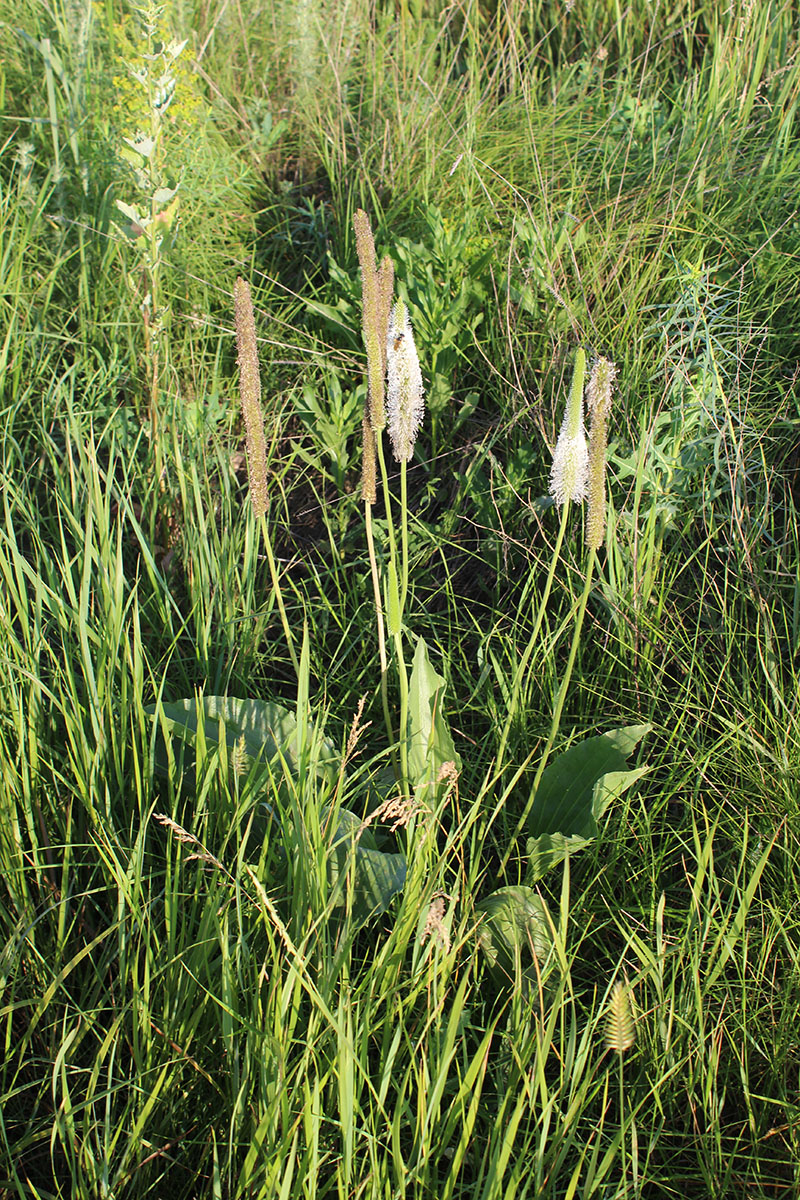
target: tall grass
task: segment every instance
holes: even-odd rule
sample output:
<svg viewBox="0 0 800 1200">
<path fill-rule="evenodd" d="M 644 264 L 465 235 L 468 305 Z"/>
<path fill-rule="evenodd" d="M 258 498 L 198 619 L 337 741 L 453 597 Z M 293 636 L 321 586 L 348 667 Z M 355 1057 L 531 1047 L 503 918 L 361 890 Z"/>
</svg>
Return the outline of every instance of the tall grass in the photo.
<svg viewBox="0 0 800 1200">
<path fill-rule="evenodd" d="M 117 8 L 15 9 L 2 29 L 4 152 L 0 166 L 2 509 L 0 513 L 0 1196 L 94 1197 L 773 1197 L 798 1191 L 797 1079 L 800 540 L 797 509 L 798 24 L 792 4 L 552 4 L 315 3 L 303 5 L 171 6 L 164 16 L 192 55 L 165 132 L 165 163 L 181 186 L 180 218 L 160 269 L 170 337 L 158 455 L 146 419 L 150 391 L 140 258 L 111 218 L 131 182 L 119 154 L 128 118 L 111 99 L 138 44 L 135 17 Z M 446 707 L 463 770 L 439 795 L 402 892 L 371 926 L 349 922 L 328 877 L 330 804 L 371 817 L 391 777 L 374 637 L 375 605 L 358 482 L 364 373 L 353 214 L 366 208 L 414 326 L 432 416 L 408 465 L 408 617 L 447 678 Z M 560 525 L 544 496 L 575 344 L 614 359 L 620 374 L 609 430 L 608 510 L 557 745 L 618 725 L 651 722 L 646 775 L 611 808 L 600 839 L 538 885 L 554 925 L 534 991 L 489 971 L 476 904 L 500 885 L 519 883 L 520 846 L 499 875 L 546 741 L 585 580 L 580 519 L 567 523 L 549 595 L 535 626 Z M 201 732 L 192 759 L 166 739 L 147 707 L 200 692 L 302 705 L 340 774 L 248 763 Z M 259 334 L 274 568 L 309 686 L 301 699 L 258 523 L 247 500 L 230 297 L 238 273 L 251 279 Z M 622 984 L 635 1039 L 621 1057 L 608 1032 Z M 374 822 L 381 849 L 398 850 L 398 836 Z M 379 552 L 388 536 L 379 503 L 372 515 Z"/>
</svg>

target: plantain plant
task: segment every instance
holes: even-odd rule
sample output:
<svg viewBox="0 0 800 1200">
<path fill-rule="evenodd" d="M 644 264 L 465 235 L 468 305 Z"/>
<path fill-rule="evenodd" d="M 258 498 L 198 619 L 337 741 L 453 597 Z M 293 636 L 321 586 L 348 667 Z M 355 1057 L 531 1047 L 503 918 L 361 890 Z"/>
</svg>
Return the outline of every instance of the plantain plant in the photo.
<svg viewBox="0 0 800 1200">
<path fill-rule="evenodd" d="M 242 407 L 246 429 L 250 502 L 261 532 L 273 596 L 296 677 L 297 697 L 294 711 L 272 700 L 206 695 L 150 706 L 164 732 L 168 758 L 175 764 L 175 746 L 210 747 L 271 798 L 263 809 L 276 824 L 285 862 L 290 866 L 298 922 L 313 908 L 324 918 L 343 911 L 355 929 L 384 912 L 407 883 L 412 862 L 418 877 L 432 866 L 436 848 L 430 817 L 452 788 L 462 767 L 443 710 L 445 679 L 432 665 L 425 640 L 411 636 L 408 614 L 410 586 L 407 471 L 424 414 L 423 379 L 409 312 L 402 299 L 393 299 L 393 263 L 386 256 L 378 266 L 368 215 L 359 209 L 354 220 L 362 289 L 362 331 L 366 354 L 367 391 L 363 419 L 362 497 L 375 612 L 380 692 L 391 767 L 379 780 L 348 781 L 347 770 L 365 726 L 361 722 L 363 699 L 344 751 L 336 751 L 310 701 L 309 634 L 305 623 L 300 648 L 288 618 L 269 527 L 269 495 L 255 323 L 249 287 L 242 278 L 236 280 L 235 307 Z M 533 990 L 558 957 L 559 935 L 554 920 L 535 886 L 545 873 L 591 843 L 609 806 L 647 770 L 628 763 L 649 725 L 632 726 L 589 737 L 551 759 L 576 658 L 597 552 L 604 537 L 606 429 L 615 374 L 614 365 L 602 357 L 595 362 L 586 385 L 586 351 L 578 349 L 563 423 L 553 455 L 549 489 L 560 518 L 558 535 L 530 638 L 512 682 L 513 715 L 541 631 L 572 507 L 588 498 L 586 571 L 566 664 L 555 698 L 550 727 L 527 799 L 501 863 L 501 879 L 513 857 L 517 878 L 478 902 L 480 946 L 493 972 Z M 374 830 L 379 817 L 404 830 L 404 852 L 380 848 Z M 386 433 L 399 466 L 399 496 L 392 495 L 384 445 Z M 371 512 L 380 495 L 384 509 L 382 545 L 376 546 Z M 509 729 L 501 730 L 496 767 L 503 768 Z M 399 711 L 391 711 L 389 679 L 396 678 Z M 588 441 L 584 429 L 584 392 L 591 419 Z"/>
</svg>

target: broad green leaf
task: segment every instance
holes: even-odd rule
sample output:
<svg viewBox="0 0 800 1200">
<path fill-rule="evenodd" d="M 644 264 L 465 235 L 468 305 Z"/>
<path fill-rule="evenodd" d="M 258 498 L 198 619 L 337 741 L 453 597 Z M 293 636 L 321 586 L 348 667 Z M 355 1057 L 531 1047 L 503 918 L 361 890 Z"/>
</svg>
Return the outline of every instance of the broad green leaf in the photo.
<svg viewBox="0 0 800 1200">
<path fill-rule="evenodd" d="M 280 704 L 256 699 L 245 700 L 222 696 L 203 696 L 160 705 L 160 709 L 171 732 L 191 745 L 195 745 L 201 718 L 206 744 L 219 745 L 223 737 L 231 751 L 238 745 L 249 759 L 270 762 L 280 755 L 296 770 L 298 761 L 297 717 Z M 327 738 L 319 737 L 315 765 L 318 772 L 329 778 L 336 775 L 336 750 Z M 152 715 L 156 715 L 156 705 L 145 708 Z"/>
<path fill-rule="evenodd" d="M 408 764 L 411 781 L 415 788 L 425 783 L 436 783 L 441 767 L 448 762 L 454 762 L 458 771 L 462 763 L 456 752 L 442 708 L 445 681 L 430 664 L 426 643 L 421 637 L 417 642 L 409 686 Z"/>
<path fill-rule="evenodd" d="M 628 770 L 627 757 L 652 726 L 642 725 L 619 729 L 585 740 L 561 754 L 543 773 L 528 822 L 528 831 L 535 840 L 545 834 L 561 834 L 568 838 L 576 835 L 589 840 L 596 835 L 598 821 L 610 803 L 644 774 L 647 768 Z"/>
<path fill-rule="evenodd" d="M 155 205 L 161 207 L 169 203 L 178 193 L 179 188 L 171 188 L 161 187 L 156 190 L 153 195 L 152 200 Z"/>
<path fill-rule="evenodd" d="M 592 796 L 592 815 L 596 823 L 603 816 L 610 803 L 617 798 L 649 771 L 650 767 L 644 766 L 637 769 L 607 772 L 594 785 Z"/>
<path fill-rule="evenodd" d="M 528 839 L 526 847 L 528 866 L 527 878 L 530 883 L 534 883 L 544 876 L 548 871 L 563 861 L 567 856 L 588 846 L 593 839 L 576 835 L 568 837 L 560 833 L 543 834 L 538 837 Z"/>
<path fill-rule="evenodd" d="M 127 217 L 135 224 L 144 227 L 146 219 L 142 217 L 136 207 L 129 205 L 118 199 L 115 199 L 115 204 L 122 214 Z"/>
<path fill-rule="evenodd" d="M 339 907 L 351 902 L 353 915 L 357 922 L 362 923 L 386 910 L 394 896 L 402 890 L 406 876 L 406 858 L 401 854 L 389 854 L 378 850 L 371 830 L 365 829 L 359 833 L 362 823 L 351 811 L 343 809 L 339 812 L 328 861 L 328 878 L 334 895 L 333 904 Z"/>
<path fill-rule="evenodd" d="M 491 967 L 501 973 L 514 977 L 521 973 L 531 979 L 535 970 L 531 972 L 534 957 L 541 969 L 553 946 L 552 926 L 546 904 L 532 888 L 525 886 L 510 886 L 499 889 L 476 905 L 477 912 L 485 914 L 479 932 L 479 945 L 486 955 Z"/>
</svg>

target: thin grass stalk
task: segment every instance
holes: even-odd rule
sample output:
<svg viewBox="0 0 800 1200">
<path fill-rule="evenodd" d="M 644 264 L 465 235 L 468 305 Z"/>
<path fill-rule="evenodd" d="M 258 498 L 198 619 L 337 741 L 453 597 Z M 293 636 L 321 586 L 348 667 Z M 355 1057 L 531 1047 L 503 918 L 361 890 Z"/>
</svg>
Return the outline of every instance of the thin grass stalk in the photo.
<svg viewBox="0 0 800 1200">
<path fill-rule="evenodd" d="M 386 512 L 389 555 L 385 585 L 388 633 L 393 640 L 400 687 L 400 717 L 397 744 L 399 749 L 400 765 L 399 780 L 404 791 L 408 790 L 408 733 L 407 729 L 408 703 L 408 675 L 403 653 L 402 634 L 402 607 L 398 573 L 398 549 L 392 509 L 392 503 L 382 438 L 379 434 L 376 438 L 376 444 Z M 407 528 L 407 514 L 404 506 L 401 515 L 401 538 L 403 527 Z M 401 480 L 405 474 L 401 469 Z"/>
<path fill-rule="evenodd" d="M 365 502 L 365 523 L 368 553 L 376 612 L 376 620 L 381 677 L 380 682 L 381 700 L 384 719 L 390 746 L 394 747 L 395 741 L 388 700 L 388 664 L 380 580 L 374 543 L 372 520 L 372 504 Z"/>
<path fill-rule="evenodd" d="M 561 716 L 573 670 L 592 581 L 596 552 L 591 550 L 583 590 L 575 624 L 567 663 L 557 696 L 547 740 L 544 746 L 528 800 L 518 821 L 500 865 L 500 874 L 502 874 L 533 807 L 538 789 L 552 749 L 560 724 Z"/>
<path fill-rule="evenodd" d="M 501 765 L 507 744 L 512 722 L 518 706 L 523 679 L 538 639 L 552 586 L 565 534 L 570 506 L 568 503 L 562 506 L 562 515 L 556 543 L 552 554 L 544 589 L 540 601 L 533 629 L 515 674 L 508 720 L 506 722 L 502 733 L 496 761 L 497 770 Z"/>
<path fill-rule="evenodd" d="M 401 493 L 401 568 L 400 605 L 401 617 L 405 609 L 408 590 L 409 574 L 408 516 L 407 469 L 407 461 L 403 460 L 400 465 Z"/>
</svg>

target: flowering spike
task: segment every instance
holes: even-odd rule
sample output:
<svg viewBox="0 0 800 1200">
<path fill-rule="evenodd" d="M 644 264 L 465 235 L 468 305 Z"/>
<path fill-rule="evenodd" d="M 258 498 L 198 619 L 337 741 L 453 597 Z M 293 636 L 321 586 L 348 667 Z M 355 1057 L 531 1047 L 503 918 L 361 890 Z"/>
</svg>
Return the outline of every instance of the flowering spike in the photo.
<svg viewBox="0 0 800 1200">
<path fill-rule="evenodd" d="M 634 1045 L 636 1035 L 634 1015 L 627 983 L 618 980 L 612 989 L 606 1021 L 606 1044 L 608 1049 L 621 1055 Z"/>
<path fill-rule="evenodd" d="M 376 268 L 375 246 L 368 215 L 359 208 L 353 217 L 357 252 L 361 270 L 362 294 L 362 332 L 367 355 L 368 401 L 369 419 L 374 432 L 385 426 L 384 397 L 384 385 L 385 363 L 383 347 L 386 335 L 387 305 L 383 302 L 382 287 L 385 271 L 383 262 L 380 271 Z"/>
<path fill-rule="evenodd" d="M 611 404 L 612 390 L 616 372 L 615 364 L 606 358 L 599 358 L 594 365 L 586 391 L 586 400 L 590 418 L 588 501 L 586 533 L 588 549 L 598 550 L 602 543 L 605 526 L 605 478 L 607 435 L 607 420 Z"/>
<path fill-rule="evenodd" d="M 391 313 L 386 344 L 387 364 L 387 406 L 388 428 L 395 458 L 401 462 L 410 460 L 424 412 L 424 395 L 420 365 L 414 341 L 413 332 L 405 304 L 398 298 Z"/>
<path fill-rule="evenodd" d="M 559 506 L 568 501 L 581 503 L 586 496 L 588 481 L 588 451 L 583 422 L 583 392 L 586 363 L 585 350 L 578 348 L 568 403 L 554 453 L 550 477 L 550 492 Z"/>
<path fill-rule="evenodd" d="M 367 504 L 376 504 L 376 451 L 375 438 L 368 414 L 365 410 L 362 422 L 363 444 L 362 479 L 362 500 Z"/>
<path fill-rule="evenodd" d="M 263 416 L 261 405 L 261 391 L 255 322 L 249 285 L 242 277 L 237 277 L 234 292 L 236 333 L 240 374 L 240 394 L 245 426 L 250 499 L 256 516 L 260 517 L 266 512 L 268 505 L 266 450 Z"/>
</svg>

